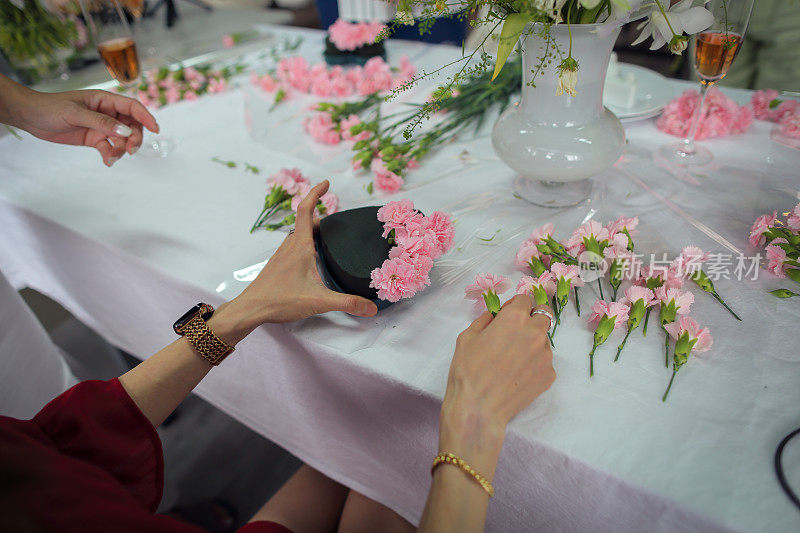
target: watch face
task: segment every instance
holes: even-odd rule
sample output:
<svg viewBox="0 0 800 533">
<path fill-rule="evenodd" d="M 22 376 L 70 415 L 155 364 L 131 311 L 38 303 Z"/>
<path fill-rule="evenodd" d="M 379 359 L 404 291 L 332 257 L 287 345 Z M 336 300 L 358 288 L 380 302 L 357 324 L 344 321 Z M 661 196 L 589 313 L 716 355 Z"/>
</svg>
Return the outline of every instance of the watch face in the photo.
<svg viewBox="0 0 800 533">
<path fill-rule="evenodd" d="M 192 320 L 197 315 L 202 313 L 202 317 L 205 321 L 212 316 L 214 310 L 212 306 L 204 303 L 198 303 L 183 315 L 173 324 L 173 328 L 176 333 L 181 334 L 181 332 L 188 322 Z"/>
</svg>

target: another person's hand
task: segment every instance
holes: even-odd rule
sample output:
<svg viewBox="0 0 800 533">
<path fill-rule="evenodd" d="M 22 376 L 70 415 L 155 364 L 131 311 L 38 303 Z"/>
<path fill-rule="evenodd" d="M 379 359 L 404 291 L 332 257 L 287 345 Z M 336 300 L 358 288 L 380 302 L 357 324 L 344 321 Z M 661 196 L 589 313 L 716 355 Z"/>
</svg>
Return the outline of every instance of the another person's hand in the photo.
<svg viewBox="0 0 800 533">
<path fill-rule="evenodd" d="M 142 142 L 144 128 L 157 133 L 160 129 L 155 119 L 139 101 L 124 96 L 100 90 L 83 90 L 55 93 L 46 93 L 34 91 L 15 84 L 11 89 L 15 93 L 9 104 L 10 124 L 24 130 L 41 139 L 56 143 L 85 146 L 97 149 L 106 165 L 110 167 L 127 152 L 132 155 L 137 151 Z"/>
<path fill-rule="evenodd" d="M 314 216 L 319 198 L 330 188 L 327 180 L 314 187 L 298 206 L 295 229 L 284 241 L 255 280 L 236 298 L 227 305 L 226 313 L 234 312 L 245 326 L 245 333 L 263 323 L 291 322 L 330 311 L 342 311 L 353 315 L 365 317 L 373 316 L 378 312 L 375 303 L 362 297 L 334 292 L 325 287 L 317 270 L 314 237 L 315 220 Z"/>
<path fill-rule="evenodd" d="M 459 335 L 453 360 L 451 364 L 447 387 L 441 413 L 440 432 L 440 451 L 453 453 L 460 456 L 483 474 L 491 477 L 494 472 L 508 422 L 553 384 L 556 376 L 552 364 L 552 354 L 547 334 L 550 319 L 540 314 L 532 315 L 533 305 L 529 296 L 518 295 L 506 303 L 495 319 L 487 311 Z"/>
</svg>

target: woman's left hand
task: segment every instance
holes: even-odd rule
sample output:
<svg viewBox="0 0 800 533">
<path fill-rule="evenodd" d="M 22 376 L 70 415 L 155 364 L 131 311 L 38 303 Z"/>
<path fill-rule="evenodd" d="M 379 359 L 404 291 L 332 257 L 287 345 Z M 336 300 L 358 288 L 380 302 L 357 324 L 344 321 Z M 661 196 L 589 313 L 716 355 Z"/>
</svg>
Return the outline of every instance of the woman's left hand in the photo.
<svg viewBox="0 0 800 533">
<path fill-rule="evenodd" d="M 56 143 L 87 146 L 98 150 L 105 164 L 110 167 L 126 153 L 134 154 L 142 143 L 143 127 L 158 134 L 159 127 L 155 119 L 140 102 L 131 98 L 101 90 L 82 90 L 57 93 L 45 93 L 20 88 L 20 97 L 13 101 L 11 111 L 14 125 L 41 139 Z"/>
<path fill-rule="evenodd" d="M 330 311 L 342 311 L 356 316 L 369 317 L 378 313 L 374 302 L 358 296 L 335 292 L 325 287 L 317 270 L 315 246 L 313 237 L 315 224 L 314 216 L 319 198 L 330 188 L 327 180 L 314 187 L 298 206 L 295 231 L 287 237 L 255 280 L 237 297 L 227 304 L 224 313 L 230 316 L 237 315 L 235 321 L 243 326 L 242 331 L 245 335 L 262 323 L 278 323 L 295 321 Z"/>
</svg>

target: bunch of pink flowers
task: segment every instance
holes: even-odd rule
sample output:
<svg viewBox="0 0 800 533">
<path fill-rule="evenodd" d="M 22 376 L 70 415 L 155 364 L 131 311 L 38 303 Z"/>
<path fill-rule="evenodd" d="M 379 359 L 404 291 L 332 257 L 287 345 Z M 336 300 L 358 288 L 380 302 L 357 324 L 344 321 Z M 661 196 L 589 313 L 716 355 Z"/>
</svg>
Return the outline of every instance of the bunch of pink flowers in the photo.
<svg viewBox="0 0 800 533">
<path fill-rule="evenodd" d="M 283 168 L 271 176 L 265 181 L 269 187 L 262 210 L 251 229 L 251 233 L 260 228 L 272 231 L 284 226 L 294 224 L 298 207 L 300 203 L 310 191 L 313 186 L 308 178 L 303 175 L 298 168 Z M 333 214 L 339 210 L 339 197 L 329 190 L 320 199 L 316 207 L 318 212 L 322 215 Z M 293 211 L 276 223 L 269 223 L 270 219 L 279 211 Z"/>
<path fill-rule="evenodd" d="M 387 26 L 377 21 L 351 23 L 343 19 L 337 19 L 328 29 L 329 38 L 332 44 L 340 51 L 354 51 L 366 45 L 374 44 L 377 38 Z"/>
<path fill-rule="evenodd" d="M 713 87 L 708 90 L 703 113 L 695 139 L 703 139 L 743 133 L 749 128 L 753 121 L 754 115 L 753 109 L 749 106 L 740 106 L 734 101 L 723 94 L 719 89 Z M 679 97 L 667 104 L 661 116 L 657 122 L 657 126 L 660 130 L 672 135 L 685 138 L 689 132 L 694 114 L 701 101 L 700 94 L 694 90 L 687 90 Z"/>
<path fill-rule="evenodd" d="M 406 56 L 401 57 L 399 67 L 393 70 L 381 57 L 370 58 L 363 67 L 357 66 L 346 68 L 339 65 L 331 67 L 324 63 L 318 63 L 312 66 L 300 55 L 279 60 L 275 71 L 260 76 L 255 73 L 251 75 L 251 83 L 268 92 L 284 91 L 288 95 L 292 90 L 320 97 L 334 97 L 343 98 L 355 95 L 367 96 L 377 92 L 389 91 L 402 85 L 413 78 L 417 72 Z"/>
<path fill-rule="evenodd" d="M 781 133 L 789 137 L 800 138 L 800 101 L 794 100 L 781 100 L 779 97 L 780 93 L 777 90 L 769 89 L 756 91 L 752 98 L 751 103 L 753 107 L 755 119 L 774 122 L 779 124 Z"/>
<path fill-rule="evenodd" d="M 751 227 L 749 239 L 750 244 L 757 248 L 765 247 L 766 258 L 768 262 L 767 271 L 779 278 L 787 278 L 800 284 L 800 203 L 788 213 L 785 221 L 779 220 L 777 211 L 772 213 L 759 216 Z M 778 289 L 770 293 L 781 298 L 787 298 L 799 295 L 787 289 Z"/>
<path fill-rule="evenodd" d="M 133 89 L 133 96 L 146 106 L 157 108 L 184 100 L 189 101 L 197 100 L 201 96 L 208 93 L 218 93 L 227 91 L 229 87 L 228 82 L 234 71 L 228 68 L 220 70 L 212 70 L 208 67 L 183 67 L 173 71 L 164 68 L 151 70 L 144 73 L 144 81 L 138 86 Z M 121 88 L 119 92 L 125 92 Z"/>
<path fill-rule="evenodd" d="M 383 235 L 394 247 L 390 249 L 389 257 L 382 265 L 371 272 L 371 287 L 377 289 L 378 298 L 393 303 L 405 298 L 410 298 L 430 285 L 429 274 L 435 260 L 452 248 L 455 234 L 453 225 L 448 214 L 437 211 L 426 217 L 416 210 L 412 201 L 405 199 L 386 204 L 378 210 L 378 220 L 383 222 Z"/>
</svg>

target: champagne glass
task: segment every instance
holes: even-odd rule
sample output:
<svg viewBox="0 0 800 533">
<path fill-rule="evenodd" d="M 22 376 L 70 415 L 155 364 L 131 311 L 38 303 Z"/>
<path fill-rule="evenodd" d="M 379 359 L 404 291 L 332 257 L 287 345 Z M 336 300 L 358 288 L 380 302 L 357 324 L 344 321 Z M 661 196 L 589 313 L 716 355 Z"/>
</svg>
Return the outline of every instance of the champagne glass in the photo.
<svg viewBox="0 0 800 533">
<path fill-rule="evenodd" d="M 126 18 L 118 0 L 81 0 L 81 7 L 92 39 L 111 76 L 119 82 L 124 88 L 130 88 L 138 84 L 140 67 L 135 42 Z"/>
<path fill-rule="evenodd" d="M 713 160 L 713 154 L 707 149 L 694 143 L 703 114 L 703 109 L 708 89 L 727 74 L 743 42 L 755 0 L 712 0 L 704 6 L 714 15 L 714 23 L 707 29 L 697 34 L 695 38 L 694 68 L 698 75 L 701 85 L 701 97 L 700 104 L 695 111 L 687 138 L 683 141 L 662 146 L 659 150 L 660 155 L 668 161 L 679 166 L 692 167 L 707 165 Z"/>
</svg>

